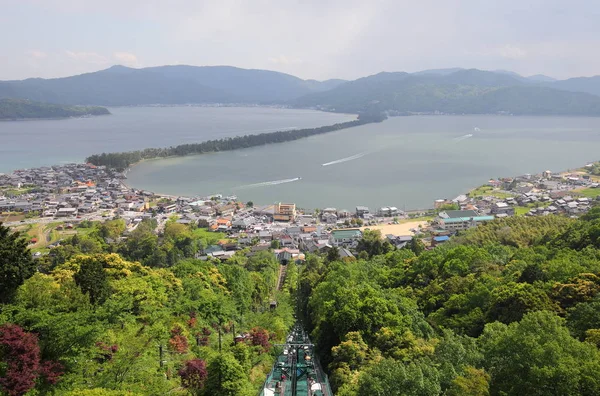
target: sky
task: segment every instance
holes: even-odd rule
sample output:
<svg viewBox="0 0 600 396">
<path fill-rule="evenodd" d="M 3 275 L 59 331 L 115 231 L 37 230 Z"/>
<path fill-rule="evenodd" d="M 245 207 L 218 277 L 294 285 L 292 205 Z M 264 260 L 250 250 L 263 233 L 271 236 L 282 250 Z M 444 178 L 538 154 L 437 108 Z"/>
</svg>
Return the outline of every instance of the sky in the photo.
<svg viewBox="0 0 600 396">
<path fill-rule="evenodd" d="M 459 67 L 489 70 L 511 70 L 523 75 L 544 74 L 557 78 L 598 75 L 600 70 L 600 0 L 269 0 L 0 0 L 0 80 L 61 77 L 100 70 L 118 64 L 137 68 L 170 64 L 209 65 L 227 65 L 280 71 L 306 79 L 357 78 L 383 71 L 414 71 L 436 68 Z"/>
</svg>

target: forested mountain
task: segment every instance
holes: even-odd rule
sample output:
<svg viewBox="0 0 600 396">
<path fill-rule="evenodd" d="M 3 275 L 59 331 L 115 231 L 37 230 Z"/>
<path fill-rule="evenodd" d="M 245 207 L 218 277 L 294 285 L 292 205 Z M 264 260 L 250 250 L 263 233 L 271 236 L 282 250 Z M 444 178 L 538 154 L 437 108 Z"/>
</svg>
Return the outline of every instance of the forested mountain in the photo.
<svg viewBox="0 0 600 396">
<path fill-rule="evenodd" d="M 579 92 L 584 92 L 600 96 L 600 76 L 595 76 L 593 77 L 582 77 L 572 78 L 565 80 L 555 81 L 544 85 L 554 88 L 568 91 Z"/>
<path fill-rule="evenodd" d="M 271 103 L 287 101 L 309 93 L 329 89 L 339 84 L 343 80 L 329 80 L 322 83 L 312 80 L 306 81 L 284 73 L 262 70 L 251 70 L 225 66 L 210 66 L 202 67 L 178 65 L 135 69 L 119 66 L 115 66 L 105 70 L 65 78 L 47 79 L 29 79 L 21 81 L 8 81 L 0 82 L 0 98 L 21 98 L 45 102 L 68 104 L 127 105 L 160 104 L 208 103 Z"/>
<path fill-rule="evenodd" d="M 49 118 L 59 118 L 76 117 L 92 115 L 106 115 L 111 113 L 106 108 L 94 106 L 68 106 L 44 103 L 34 102 L 28 100 L 14 99 L 0 99 L 0 120 L 13 120 L 26 119 Z"/>
<path fill-rule="evenodd" d="M 423 112 L 436 112 L 476 114 L 499 113 L 545 115 L 600 115 L 600 96 L 571 92 L 540 86 L 508 74 L 482 71 L 473 69 L 440 74 L 428 73 L 418 75 L 403 73 L 381 73 L 368 77 L 345 83 L 329 91 L 311 94 L 298 99 L 293 102 L 297 106 L 319 107 L 339 112 L 354 112 L 367 109 L 385 111 L 391 110 L 402 113 Z"/>
<path fill-rule="evenodd" d="M 32 79 L 0 82 L 0 98 L 18 98 L 41 102 L 67 104 L 92 104 L 108 106 L 160 104 L 223 103 L 279 104 L 300 107 L 317 107 L 334 111 L 353 112 L 379 110 L 403 113 L 418 112 L 443 112 L 475 114 L 505 112 L 515 114 L 529 114 L 600 115 L 597 109 L 600 96 L 600 77 L 579 78 L 557 81 L 542 75 L 523 77 L 513 72 L 455 68 L 426 70 L 414 73 L 398 72 L 384 72 L 350 81 L 335 79 L 323 81 L 305 80 L 286 74 L 272 71 L 244 69 L 227 66 L 207 66 L 203 67 L 177 65 L 135 69 L 117 65 L 98 72 L 57 79 Z"/>
</svg>

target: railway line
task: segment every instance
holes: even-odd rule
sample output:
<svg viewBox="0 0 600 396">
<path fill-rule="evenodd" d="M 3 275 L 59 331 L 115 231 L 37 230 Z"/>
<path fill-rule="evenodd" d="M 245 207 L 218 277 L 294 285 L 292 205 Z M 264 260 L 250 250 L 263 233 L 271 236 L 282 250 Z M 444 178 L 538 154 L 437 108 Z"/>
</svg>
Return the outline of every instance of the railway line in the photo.
<svg viewBox="0 0 600 396">
<path fill-rule="evenodd" d="M 258 396 L 333 396 L 327 376 L 323 371 L 314 352 L 314 346 L 302 326 L 296 325 L 289 335 L 285 344 L 276 345 L 281 351 Z"/>
</svg>

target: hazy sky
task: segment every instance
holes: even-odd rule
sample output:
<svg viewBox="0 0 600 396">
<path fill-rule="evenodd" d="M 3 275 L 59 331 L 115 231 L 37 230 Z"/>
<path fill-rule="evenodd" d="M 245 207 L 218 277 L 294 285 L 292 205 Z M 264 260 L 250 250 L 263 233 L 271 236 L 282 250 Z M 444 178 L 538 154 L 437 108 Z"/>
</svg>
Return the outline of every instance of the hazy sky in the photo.
<svg viewBox="0 0 600 396">
<path fill-rule="evenodd" d="M 560 78 L 600 74 L 600 0 L 245 0 L 0 0 L 0 80 L 65 76 L 103 69 L 115 64 L 142 67 L 168 64 L 223 65 L 276 70 L 307 78 L 324 79 L 337 77 L 351 79 L 383 71 L 414 71 L 431 68 L 458 67 L 513 70 L 524 75 L 541 73 Z"/>
</svg>

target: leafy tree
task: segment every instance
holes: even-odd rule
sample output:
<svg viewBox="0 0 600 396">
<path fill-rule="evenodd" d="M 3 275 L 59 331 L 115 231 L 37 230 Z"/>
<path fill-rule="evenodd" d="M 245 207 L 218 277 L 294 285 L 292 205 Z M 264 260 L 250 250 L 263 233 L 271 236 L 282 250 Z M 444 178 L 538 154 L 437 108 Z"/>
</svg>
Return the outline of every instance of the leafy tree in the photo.
<svg viewBox="0 0 600 396">
<path fill-rule="evenodd" d="M 413 363 L 407 364 L 390 359 L 383 359 L 366 370 L 360 375 L 359 382 L 358 395 L 403 396 L 407 395 L 414 396 L 432 396 L 441 394 L 441 388 L 439 382 L 439 375 L 435 367 L 428 362 L 422 362 L 418 361 Z"/>
<path fill-rule="evenodd" d="M 103 263 L 99 257 L 86 257 L 79 260 L 79 270 L 73 277 L 76 283 L 84 293 L 88 295 L 92 304 L 102 304 L 110 296 L 111 292 L 108 280 L 108 276 L 104 268 Z"/>
<path fill-rule="evenodd" d="M 333 246 L 327 249 L 326 261 L 328 262 L 332 262 L 340 260 L 340 257 L 339 250 L 337 247 Z"/>
<path fill-rule="evenodd" d="M 600 329 L 587 329 L 585 333 L 585 341 L 594 345 L 599 348 L 600 348 Z"/>
<path fill-rule="evenodd" d="M 488 324 L 479 340 L 484 356 L 483 366 L 491 376 L 490 389 L 492 395 L 585 395 L 600 394 L 600 379 L 595 375 L 600 369 L 600 353 L 595 346 L 577 340 L 570 336 L 568 329 L 564 325 L 564 320 L 549 312 L 532 312 L 525 315 L 521 321 L 506 325 L 499 323 Z"/>
<path fill-rule="evenodd" d="M 100 224 L 99 229 L 99 235 L 104 238 L 109 238 L 115 240 L 123 234 L 126 229 L 126 225 L 124 219 L 117 219 L 113 220 L 108 220 Z"/>
<path fill-rule="evenodd" d="M 1 372 L 0 381 L 0 385 L 5 392 L 10 396 L 20 396 L 25 394 L 35 386 L 35 382 L 40 368 L 40 352 L 36 335 L 23 331 L 23 329 L 16 325 L 5 324 L 0 329 L 0 350 L 3 364 L 0 368 Z"/>
<path fill-rule="evenodd" d="M 64 394 L 66 396 L 141 396 L 142 394 L 124 390 L 113 390 L 101 388 L 96 388 L 92 389 L 77 389 L 69 391 Z"/>
<path fill-rule="evenodd" d="M 587 330 L 592 329 L 600 329 L 600 299 L 597 298 L 592 301 L 579 303 L 568 310 L 567 321 L 567 325 L 574 336 L 580 339 L 584 339 Z"/>
<path fill-rule="evenodd" d="M 223 353 L 216 356 L 208 365 L 208 375 L 205 387 L 204 394 L 213 396 L 231 396 L 244 395 L 249 393 L 253 393 L 243 368 L 233 355 L 227 353 Z"/>
<path fill-rule="evenodd" d="M 386 240 L 382 239 L 381 231 L 377 230 L 364 230 L 362 237 L 359 241 L 357 247 L 357 251 L 361 252 L 363 251 L 367 253 L 371 257 L 378 255 L 385 254 L 393 249 L 392 245 Z"/>
<path fill-rule="evenodd" d="M 17 288 L 27 279 L 35 273 L 36 267 L 31 254 L 27 247 L 27 243 L 20 233 L 12 233 L 9 228 L 4 226 L 0 222 L 0 303 L 8 303 L 13 301 Z"/>
<path fill-rule="evenodd" d="M 259 327 L 254 327 L 250 332 L 251 342 L 253 346 L 257 346 L 261 348 L 263 352 L 268 352 L 271 346 L 269 340 L 269 336 L 268 331 L 264 329 Z"/>
<path fill-rule="evenodd" d="M 471 367 L 467 367 L 464 374 L 457 377 L 453 380 L 451 385 L 446 394 L 449 396 L 489 396 L 490 394 L 489 386 L 490 376 L 484 370 Z"/>
<path fill-rule="evenodd" d="M 378 354 L 371 350 L 362 338 L 359 332 L 349 332 L 344 337 L 343 341 L 338 345 L 332 348 L 331 353 L 332 357 L 332 361 L 329 365 L 329 369 L 331 373 L 331 382 L 334 392 L 341 388 L 344 384 L 355 383 L 359 372 L 366 367 L 377 358 Z"/>
<path fill-rule="evenodd" d="M 181 378 L 181 385 L 193 394 L 197 396 L 201 395 L 208 375 L 206 367 L 206 363 L 204 360 L 196 358 L 185 362 L 184 366 L 178 372 L 178 374 Z"/>
<path fill-rule="evenodd" d="M 424 251 L 425 251 L 425 247 L 423 243 L 419 238 L 413 237 L 408 245 L 408 247 L 414 254 L 418 256 Z"/>
<path fill-rule="evenodd" d="M 509 284 L 499 287 L 492 292 L 492 296 L 491 305 L 488 312 L 488 316 L 491 321 L 497 320 L 506 323 L 518 321 L 528 312 L 539 310 L 552 310 L 555 308 L 545 292 L 527 283 L 509 283 Z"/>
<path fill-rule="evenodd" d="M 40 381 L 42 385 L 45 383 L 51 385 L 55 384 L 63 373 L 62 370 L 62 365 L 57 362 L 49 361 L 41 362 L 40 351 L 37 335 L 26 332 L 19 326 L 12 324 L 5 324 L 0 327 L 0 389 L 5 391 L 10 396 L 23 396 L 36 386 L 36 381 Z"/>
</svg>

